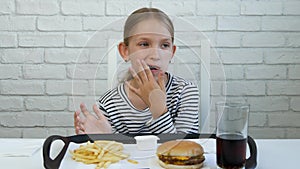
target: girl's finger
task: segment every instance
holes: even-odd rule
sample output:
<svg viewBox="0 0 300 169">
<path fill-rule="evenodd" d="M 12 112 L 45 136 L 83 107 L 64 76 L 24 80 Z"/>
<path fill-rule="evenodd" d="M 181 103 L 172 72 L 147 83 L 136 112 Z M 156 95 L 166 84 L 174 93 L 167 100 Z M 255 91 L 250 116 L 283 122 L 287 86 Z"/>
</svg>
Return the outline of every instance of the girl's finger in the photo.
<svg viewBox="0 0 300 169">
<path fill-rule="evenodd" d="M 84 121 L 84 118 L 80 118 L 80 112 L 75 112 L 74 115 L 74 124 L 75 128 L 80 126 L 80 124 L 84 123 L 85 119 Z"/>
<path fill-rule="evenodd" d="M 164 73 L 162 72 L 160 72 L 158 76 L 158 83 L 160 87 L 161 90 L 164 91 L 165 91 L 165 87 L 164 78 Z"/>
<path fill-rule="evenodd" d="M 144 71 L 146 75 L 148 80 L 153 79 L 153 75 L 149 67 L 145 62 L 146 61 L 142 60 L 141 63 L 144 69 Z"/>
<path fill-rule="evenodd" d="M 130 85 L 131 84 L 127 81 L 125 82 L 127 86 L 128 86 L 130 90 L 139 96 L 140 94 L 139 95 L 139 90 Z"/>
<path fill-rule="evenodd" d="M 74 113 L 74 118 L 73 116 L 74 121 L 74 125 L 76 128 L 76 124 L 78 123 L 78 117 L 80 112 L 76 111 Z"/>
<path fill-rule="evenodd" d="M 129 67 L 129 70 L 132 76 L 134 77 L 138 77 L 137 73 L 135 71 L 132 67 Z"/>
<path fill-rule="evenodd" d="M 143 83 L 142 82 L 138 75 L 137 74 L 131 66 L 129 69 L 129 70 L 133 77 L 133 78 L 139 86 Z"/>
<path fill-rule="evenodd" d="M 137 60 L 138 68 L 138 72 L 137 73 L 140 78 L 142 82 L 144 82 L 148 81 L 147 75 L 146 75 L 144 67 L 141 61 L 139 60 Z"/>
<path fill-rule="evenodd" d="M 80 124 L 78 128 L 80 128 L 77 130 L 81 131 L 85 131 L 85 129 L 84 124 Z"/>
<path fill-rule="evenodd" d="M 85 120 L 80 118 L 79 115 L 76 120 L 77 120 L 77 125 L 81 123 L 84 123 Z"/>
<path fill-rule="evenodd" d="M 80 106 L 81 112 L 86 116 L 88 116 L 90 114 L 87 109 L 85 104 L 83 103 L 81 103 Z"/>
<path fill-rule="evenodd" d="M 79 128 L 75 127 L 75 133 L 78 134 L 79 134 Z"/>
<path fill-rule="evenodd" d="M 76 127 L 75 128 L 75 133 L 78 134 L 84 134 L 84 131 L 78 126 Z"/>
<path fill-rule="evenodd" d="M 85 131 L 79 130 L 78 129 L 78 134 L 86 134 Z"/>
</svg>

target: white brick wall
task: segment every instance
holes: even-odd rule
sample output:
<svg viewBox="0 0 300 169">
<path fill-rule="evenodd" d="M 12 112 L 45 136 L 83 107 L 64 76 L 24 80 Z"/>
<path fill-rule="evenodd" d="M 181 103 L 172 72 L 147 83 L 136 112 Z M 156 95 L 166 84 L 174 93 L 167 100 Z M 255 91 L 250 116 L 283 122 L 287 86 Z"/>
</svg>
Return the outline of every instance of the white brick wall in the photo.
<svg viewBox="0 0 300 169">
<path fill-rule="evenodd" d="M 60 9 L 59 4 L 57 0 L 20 0 L 16 0 L 16 11 L 14 11 L 18 14 L 31 15 L 54 15 L 59 13 Z"/>
<path fill-rule="evenodd" d="M 65 79 L 66 77 L 66 69 L 64 65 L 42 64 L 27 64 L 23 66 L 23 75 L 24 79 Z"/>
<path fill-rule="evenodd" d="M 19 47 L 63 47 L 64 45 L 64 34 L 62 33 L 47 33 L 41 32 L 43 33 L 37 32 L 39 33 L 20 33 L 18 37 L 19 43 Z"/>
<path fill-rule="evenodd" d="M 76 1 L 70 0 L 63 0 L 61 3 L 61 12 L 65 15 L 96 15 L 103 16 L 105 13 L 105 1 L 99 0 L 91 0 L 87 1 L 81 0 Z"/>
<path fill-rule="evenodd" d="M 10 47 L 17 47 L 17 35 L 14 33 L 6 33 L 2 32 L 4 33 L 0 33 L 0 46 L 1 48 Z M 2 23 L 1 26 L 2 28 Z"/>
<path fill-rule="evenodd" d="M 234 30 L 239 31 L 256 31 L 260 30 L 260 28 L 261 18 L 257 16 L 220 16 L 222 17 L 218 17 L 218 30 L 223 31 L 230 31 Z"/>
<path fill-rule="evenodd" d="M 1 83 L 1 94 L 6 95 L 43 95 L 45 92 L 44 86 L 44 82 L 43 82 L 39 80 L 2 80 Z"/>
<path fill-rule="evenodd" d="M 1 22 L 3 26 L 1 26 L 1 30 L 12 31 L 34 31 L 35 29 L 35 17 L 29 16 L 17 16 L 19 17 L 13 16 L 1 16 L 0 18 L 0 22 Z"/>
<path fill-rule="evenodd" d="M 7 79 L 16 79 L 20 78 L 21 74 L 21 67 L 18 65 L 14 65 L 8 64 L 6 65 L 1 65 L 0 69 L 1 73 L 0 76 L 2 80 Z"/>
<path fill-rule="evenodd" d="M 71 17 L 53 16 L 41 16 L 43 17 L 38 17 L 37 22 L 37 29 L 41 31 L 81 31 L 82 29 L 82 21 L 81 17 Z"/>
<path fill-rule="evenodd" d="M 229 100 L 243 100 L 251 104 L 251 111 L 249 125 L 250 134 L 256 138 L 300 138 L 300 6 L 300 2 L 296 0 L 277 0 L 273 1 L 265 0 L 253 1 L 235 0 L 231 1 L 225 0 L 175 0 L 171 1 L 151 0 L 134 1 L 112 0 L 1 0 L 0 5 L 0 137 L 46 137 L 53 134 L 68 135 L 73 135 L 73 112 L 78 109 L 81 102 L 85 102 L 89 108 L 107 89 L 107 57 L 102 58 L 107 51 L 107 38 L 121 39 L 124 20 L 131 12 L 140 7 L 156 7 L 161 9 L 171 16 L 175 26 L 175 41 L 180 47 L 175 57 L 179 58 L 178 62 L 186 65 L 178 67 L 172 65 L 170 68 L 188 78 L 194 79 L 194 75 L 199 74 L 199 70 L 193 62 L 199 62 L 198 56 L 193 52 L 199 50 L 200 39 L 208 37 L 213 47 L 211 60 L 212 98 L 212 110 L 216 101 L 225 97 Z M 226 74 L 226 83 L 222 82 Z M 196 73 L 185 73 L 191 71 Z"/>
<path fill-rule="evenodd" d="M 24 102 L 26 110 L 32 110 L 30 111 L 39 110 L 44 110 L 53 111 L 58 110 L 62 111 L 63 110 L 67 110 L 68 103 L 67 100 L 67 96 L 50 96 L 46 97 L 42 96 L 29 96 L 24 98 Z"/>
<path fill-rule="evenodd" d="M 3 14 L 8 14 L 13 13 L 15 9 L 14 0 L 2 0 L 0 3 L 0 13 Z"/>
<path fill-rule="evenodd" d="M 9 48 L 5 49 L 1 49 L 0 54 L 1 52 L 1 63 L 10 64 L 8 63 L 14 64 L 18 64 L 37 63 L 43 63 L 44 53 L 44 49 L 32 48 L 33 49 L 23 48 Z M 4 67 L 4 64 L 3 65 Z"/>
<path fill-rule="evenodd" d="M 217 1 L 204 0 L 201 0 L 197 1 L 197 15 L 236 15 L 240 15 L 240 3 L 242 3 L 238 0 L 226 1 L 227 0 Z"/>
<path fill-rule="evenodd" d="M 291 79 L 300 79 L 300 72 L 299 74 L 300 70 L 300 66 L 298 65 L 293 65 L 289 67 L 288 70 L 288 77 Z"/>
</svg>

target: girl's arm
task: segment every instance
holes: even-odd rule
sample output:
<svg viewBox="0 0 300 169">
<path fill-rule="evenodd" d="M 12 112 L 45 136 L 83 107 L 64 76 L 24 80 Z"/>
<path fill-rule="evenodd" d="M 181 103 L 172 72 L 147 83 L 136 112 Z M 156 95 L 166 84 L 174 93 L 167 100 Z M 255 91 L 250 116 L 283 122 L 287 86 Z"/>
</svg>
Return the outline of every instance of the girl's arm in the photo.
<svg viewBox="0 0 300 169">
<path fill-rule="evenodd" d="M 177 117 L 175 117 L 175 126 L 178 133 L 199 133 L 199 94 L 197 86 L 193 85 L 189 85 L 184 87 L 182 94 L 180 98 L 178 106 Z"/>
<path fill-rule="evenodd" d="M 169 110 L 157 119 L 149 126 L 150 130 L 154 132 L 155 133 L 198 133 L 199 129 L 199 111 L 199 97 L 198 88 L 194 85 L 190 84 L 185 86 L 177 102 L 170 105 L 172 106 L 171 113 Z"/>
</svg>

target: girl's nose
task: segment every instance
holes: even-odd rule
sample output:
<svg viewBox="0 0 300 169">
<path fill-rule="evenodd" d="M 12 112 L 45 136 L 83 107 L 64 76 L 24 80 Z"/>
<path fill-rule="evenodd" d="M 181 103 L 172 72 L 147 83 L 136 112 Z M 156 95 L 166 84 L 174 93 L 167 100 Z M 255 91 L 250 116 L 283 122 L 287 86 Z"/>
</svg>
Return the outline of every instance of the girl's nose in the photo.
<svg viewBox="0 0 300 169">
<path fill-rule="evenodd" d="M 153 48 L 149 49 L 150 51 L 149 52 L 149 56 L 148 54 L 149 59 L 155 60 L 159 60 L 160 58 L 160 54 L 161 56 L 160 52 L 161 53 L 159 48 Z"/>
</svg>

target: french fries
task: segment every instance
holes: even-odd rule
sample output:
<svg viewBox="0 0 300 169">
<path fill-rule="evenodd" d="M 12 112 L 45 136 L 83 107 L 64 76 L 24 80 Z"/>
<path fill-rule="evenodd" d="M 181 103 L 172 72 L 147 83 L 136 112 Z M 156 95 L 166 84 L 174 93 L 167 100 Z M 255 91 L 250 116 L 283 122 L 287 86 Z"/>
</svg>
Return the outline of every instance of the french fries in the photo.
<svg viewBox="0 0 300 169">
<path fill-rule="evenodd" d="M 130 156 L 129 155 L 122 152 L 124 148 L 122 143 L 117 142 L 113 141 L 108 141 L 101 140 L 97 141 L 94 141 L 94 143 L 89 142 L 88 141 L 86 145 L 82 145 L 78 148 L 74 150 L 69 150 L 72 155 L 72 159 L 76 161 L 85 163 L 86 164 L 96 164 L 96 169 L 104 168 L 108 168 L 110 164 L 115 163 L 121 160 L 126 159 Z"/>
</svg>

